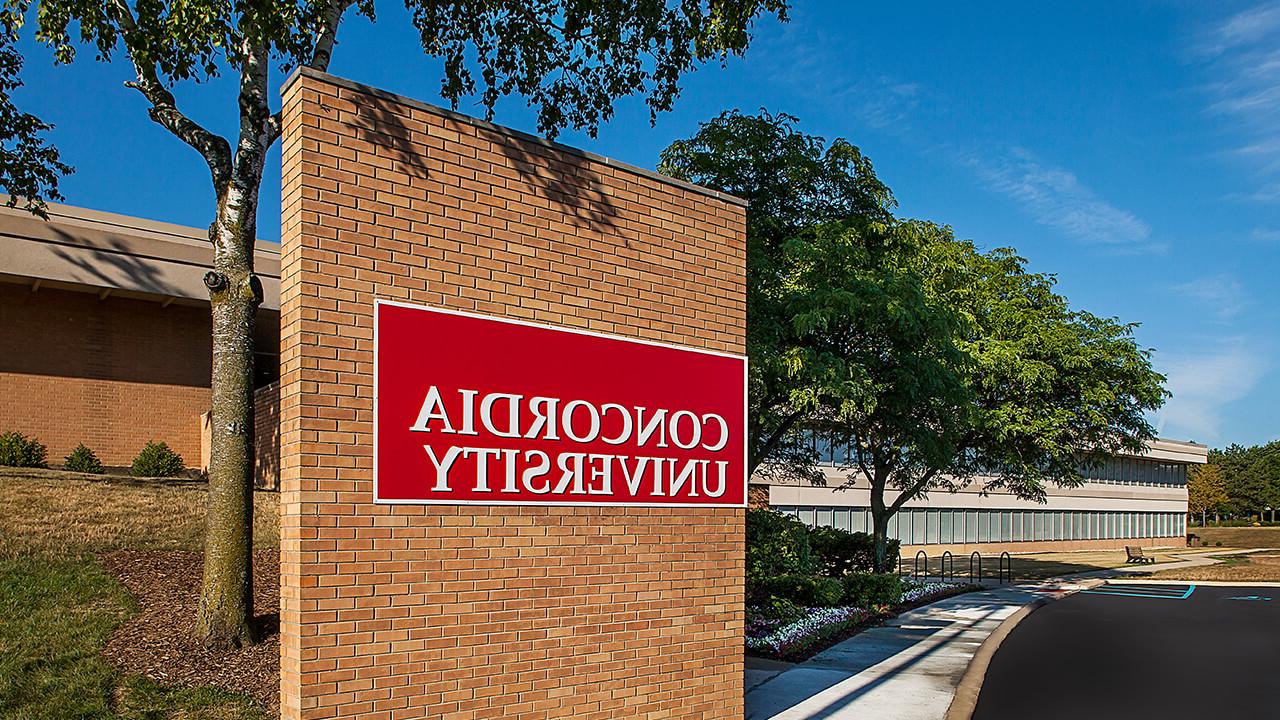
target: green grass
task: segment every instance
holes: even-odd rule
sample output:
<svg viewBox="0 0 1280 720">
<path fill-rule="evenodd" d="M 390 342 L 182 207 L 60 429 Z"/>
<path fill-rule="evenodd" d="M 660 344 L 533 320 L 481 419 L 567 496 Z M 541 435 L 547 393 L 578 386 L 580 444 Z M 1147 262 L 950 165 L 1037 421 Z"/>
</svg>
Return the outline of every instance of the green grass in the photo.
<svg viewBox="0 0 1280 720">
<path fill-rule="evenodd" d="M 128 593 L 92 559 L 15 558 L 0 561 L 0 718 L 17 720 L 124 719 L 222 720 L 228 718 L 266 718 L 250 699 L 209 688 L 184 689 L 163 687 L 142 677 L 119 674 L 98 653 L 111 631 L 136 609 Z"/>
<path fill-rule="evenodd" d="M 194 483 L 172 485 L 56 476 L 47 472 L 25 476 L 12 471 L 0 475 L 0 720 L 267 720 L 264 712 L 251 698 L 208 687 L 172 688 L 113 668 L 99 653 L 113 630 L 138 610 L 132 596 L 99 564 L 96 553 L 121 548 L 200 550 L 205 487 Z M 259 497 L 262 527 L 257 539 L 267 546 L 275 543 L 274 495 Z"/>
</svg>

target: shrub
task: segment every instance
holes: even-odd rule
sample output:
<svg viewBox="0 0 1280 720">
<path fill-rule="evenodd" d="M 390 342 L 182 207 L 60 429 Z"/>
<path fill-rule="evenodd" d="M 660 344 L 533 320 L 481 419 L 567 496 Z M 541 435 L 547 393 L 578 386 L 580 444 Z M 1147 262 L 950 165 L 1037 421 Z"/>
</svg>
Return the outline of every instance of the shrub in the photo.
<svg viewBox="0 0 1280 720">
<path fill-rule="evenodd" d="M 817 569 L 810 550 L 808 528 L 791 516 L 769 510 L 751 509 L 746 512 L 746 582 L 748 593 L 763 579 L 784 575 L 812 575 Z"/>
<path fill-rule="evenodd" d="M 857 572 L 843 577 L 844 604 L 867 608 L 877 605 L 896 605 L 901 601 L 903 589 L 901 579 L 898 575 L 891 573 L 873 573 Z"/>
<path fill-rule="evenodd" d="M 756 607 L 760 615 L 764 618 L 786 622 L 792 622 L 804 616 L 807 610 L 797 603 L 789 599 L 777 597 L 772 597 Z"/>
<path fill-rule="evenodd" d="M 0 466 L 39 468 L 47 468 L 46 459 L 47 448 L 34 438 L 28 438 L 19 432 L 14 431 L 0 434 Z"/>
<path fill-rule="evenodd" d="M 759 582 L 756 589 L 764 604 L 775 599 L 787 600 L 805 607 L 827 607 L 839 605 L 844 595 L 843 588 L 840 581 L 822 576 L 804 575 L 782 575 L 764 579 Z"/>
<path fill-rule="evenodd" d="M 132 475 L 142 477 L 172 477 L 182 474 L 186 469 L 182 458 L 163 442 L 157 443 L 153 441 L 148 443 L 133 460 L 131 470 Z"/>
<path fill-rule="evenodd" d="M 853 572 L 869 572 L 874 570 L 875 554 L 875 544 L 873 535 L 862 532 L 853 532 L 827 527 L 819 526 L 809 531 L 809 545 L 818 567 L 818 572 L 830 577 L 839 578 Z M 886 559 L 897 557 L 899 550 L 899 540 L 889 539 L 886 542 Z"/>
<path fill-rule="evenodd" d="M 66 458 L 63 466 L 65 470 L 85 473 L 100 474 L 104 473 L 104 467 L 93 451 L 81 442 Z"/>
</svg>

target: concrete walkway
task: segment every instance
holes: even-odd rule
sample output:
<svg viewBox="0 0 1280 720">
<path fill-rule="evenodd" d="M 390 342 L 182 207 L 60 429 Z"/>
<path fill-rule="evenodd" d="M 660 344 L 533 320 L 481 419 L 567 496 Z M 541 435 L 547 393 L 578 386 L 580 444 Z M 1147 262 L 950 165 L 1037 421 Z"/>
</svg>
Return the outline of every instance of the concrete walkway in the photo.
<svg viewBox="0 0 1280 720">
<path fill-rule="evenodd" d="M 1220 562 L 1201 554 L 1176 554 L 1180 562 L 1129 566 L 1072 575 L 1061 579 L 993 588 L 950 598 L 910 611 L 876 628 L 869 629 L 797 665 L 749 658 L 745 672 L 747 720 L 943 720 L 958 685 L 978 647 L 1003 621 L 1025 605 L 1045 596 L 1058 597 L 1086 588 L 1086 582 L 1159 570 L 1199 567 Z M 1242 554 L 1256 550 L 1226 550 L 1211 553 L 1216 556 Z"/>
<path fill-rule="evenodd" d="M 972 656 L 984 640 L 1007 617 L 1045 593 L 1059 593 L 1073 589 L 1054 583 L 1042 585 L 1022 585 L 964 594 L 912 610 L 879 627 L 867 630 L 791 668 L 756 668 L 754 678 L 749 670 L 746 710 L 746 720 L 799 720 L 812 718 L 860 720 L 942 720 Z"/>
</svg>

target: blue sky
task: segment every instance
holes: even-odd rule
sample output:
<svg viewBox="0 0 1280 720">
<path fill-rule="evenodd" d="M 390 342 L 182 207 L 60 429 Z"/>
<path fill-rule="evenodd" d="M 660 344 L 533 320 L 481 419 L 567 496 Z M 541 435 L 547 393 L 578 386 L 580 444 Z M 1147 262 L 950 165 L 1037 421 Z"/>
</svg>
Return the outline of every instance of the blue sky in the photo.
<svg viewBox="0 0 1280 720">
<path fill-rule="evenodd" d="M 984 247 L 1014 246 L 1040 271 L 1055 273 L 1073 305 L 1142 325 L 1138 334 L 1175 395 L 1154 420 L 1162 436 L 1214 444 L 1259 443 L 1280 437 L 1280 371 L 1276 331 L 1280 308 L 1280 3 L 1131 2 L 1011 3 L 1006 4 L 797 2 L 790 24 L 762 21 L 747 57 L 703 68 L 689 77 L 676 109 L 651 126 L 642 102 L 627 99 L 595 140 L 570 131 L 560 140 L 644 167 L 654 167 L 660 150 L 726 107 L 796 114 L 805 132 L 850 139 L 869 155 L 900 201 L 900 213 L 946 223 Z M 146 119 L 142 98 L 121 85 L 130 78 L 124 63 L 52 68 L 47 51 L 28 45 L 27 87 L 18 98 L 24 107 L 57 124 L 54 139 L 77 171 L 62 187 L 71 204 L 196 226 L 208 225 L 213 207 L 205 168 L 194 153 Z M 383 2 L 376 26 L 354 16 L 344 26 L 332 72 L 431 102 L 438 98 L 439 63 L 422 55 L 401 6 Z M 178 89 L 184 110 L 221 132 L 235 129 L 230 82 Z M 260 237 L 279 238 L 278 147 L 263 190 Z M 533 114 L 517 99 L 500 104 L 497 122 L 533 131 Z M 458 110 L 479 115 L 480 107 L 464 103 Z"/>
</svg>

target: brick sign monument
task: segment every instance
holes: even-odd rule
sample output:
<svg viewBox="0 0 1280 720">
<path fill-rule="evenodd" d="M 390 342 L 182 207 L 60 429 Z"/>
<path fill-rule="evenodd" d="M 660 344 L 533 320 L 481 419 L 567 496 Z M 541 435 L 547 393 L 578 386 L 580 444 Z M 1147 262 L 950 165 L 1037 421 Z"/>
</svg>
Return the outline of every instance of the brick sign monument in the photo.
<svg viewBox="0 0 1280 720">
<path fill-rule="evenodd" d="M 741 718 L 745 470 L 745 216 L 740 200 L 329 76 L 303 70 L 284 89 L 281 339 L 282 713 L 285 718 Z"/>
</svg>

